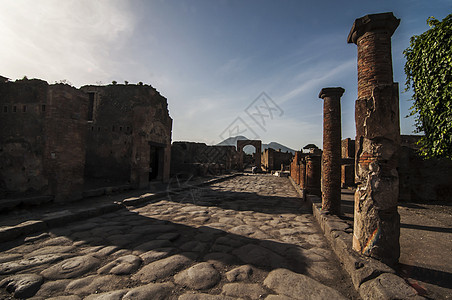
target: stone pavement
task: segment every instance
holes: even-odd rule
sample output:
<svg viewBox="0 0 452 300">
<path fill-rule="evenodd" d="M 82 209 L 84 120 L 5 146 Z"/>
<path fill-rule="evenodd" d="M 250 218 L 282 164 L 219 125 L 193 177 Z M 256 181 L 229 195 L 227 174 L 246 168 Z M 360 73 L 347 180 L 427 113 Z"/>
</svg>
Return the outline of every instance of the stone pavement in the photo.
<svg viewBox="0 0 452 300">
<path fill-rule="evenodd" d="M 359 299 L 348 274 L 344 272 L 312 215 L 299 197 L 287 178 L 280 178 L 268 175 L 245 175 L 201 188 L 189 190 L 144 204 L 140 207 L 129 207 L 59 227 L 52 228 L 2 244 L 0 258 L 0 298 L 15 297 L 19 298 L 48 299 L 55 296 L 59 299 L 311 299 Z"/>
</svg>

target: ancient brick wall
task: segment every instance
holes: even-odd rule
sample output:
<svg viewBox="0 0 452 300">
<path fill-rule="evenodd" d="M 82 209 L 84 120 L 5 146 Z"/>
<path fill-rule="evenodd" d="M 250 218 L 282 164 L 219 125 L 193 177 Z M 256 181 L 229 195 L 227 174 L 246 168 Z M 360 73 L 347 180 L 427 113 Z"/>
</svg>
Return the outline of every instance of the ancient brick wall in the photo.
<svg viewBox="0 0 452 300">
<path fill-rule="evenodd" d="M 15 82 L 0 82 L 0 103 L 1 107 L 0 124 L 0 197 L 7 197 L 17 195 L 35 195 L 46 194 L 48 189 L 48 179 L 43 175 L 44 169 L 43 163 L 44 143 L 44 122 L 47 108 L 47 95 L 48 85 L 45 81 L 33 79 L 35 80 L 19 80 Z"/>
<path fill-rule="evenodd" d="M 68 85 L 60 84 L 50 85 L 47 94 L 47 105 L 48 107 L 45 118 L 45 144 L 44 161 L 45 173 L 49 181 L 50 193 L 55 195 L 55 201 L 68 201 L 81 199 L 84 182 L 85 153 L 86 133 L 86 126 L 88 110 L 88 98 L 86 94 Z"/>
<path fill-rule="evenodd" d="M 292 159 L 290 166 L 290 175 L 295 182 L 302 188 L 304 187 L 305 169 L 305 163 L 304 159 L 305 155 L 300 151 L 296 151 L 295 154 Z"/>
<path fill-rule="evenodd" d="M 35 79 L 0 83 L 0 100 L 2 109 L 0 143 L 0 175 L 1 197 L 45 195 L 54 195 L 57 201 L 68 201 L 80 198 L 83 185 L 83 173 L 85 157 L 85 129 L 87 110 L 87 99 L 85 94 L 70 86 L 61 84 L 49 85 L 45 81 Z"/>
<path fill-rule="evenodd" d="M 204 176 L 210 174 L 220 174 L 228 170 L 237 169 L 238 155 L 235 146 L 226 146 L 206 145 L 205 143 L 187 142 L 173 142 L 171 149 L 171 177 L 179 174 Z"/>
<path fill-rule="evenodd" d="M 274 170 L 280 170 L 282 164 L 286 166 L 290 165 L 293 157 L 293 154 L 289 152 L 283 152 L 282 152 L 271 148 L 265 149 L 261 158 L 262 162 L 262 169 L 268 172 Z"/>
<path fill-rule="evenodd" d="M 169 115 L 167 100 L 152 87 L 147 85 L 110 85 L 106 86 L 85 86 L 80 89 L 90 97 L 90 104 L 89 111 L 92 116 L 88 124 L 87 147 L 85 177 L 92 182 L 100 180 L 99 184 L 110 184 L 130 182 L 136 187 L 143 187 L 148 184 L 150 177 L 165 181 L 169 179 L 170 149 L 171 142 L 172 120 Z M 153 163 L 156 176 L 150 175 Z M 156 161 L 152 162 L 154 156 Z"/>
<path fill-rule="evenodd" d="M 341 166 L 341 188 L 351 187 L 355 186 L 355 175 L 354 171 L 355 167 L 355 140 L 349 139 L 351 138 L 346 138 L 341 141 L 341 159 L 342 157 Z"/>
</svg>

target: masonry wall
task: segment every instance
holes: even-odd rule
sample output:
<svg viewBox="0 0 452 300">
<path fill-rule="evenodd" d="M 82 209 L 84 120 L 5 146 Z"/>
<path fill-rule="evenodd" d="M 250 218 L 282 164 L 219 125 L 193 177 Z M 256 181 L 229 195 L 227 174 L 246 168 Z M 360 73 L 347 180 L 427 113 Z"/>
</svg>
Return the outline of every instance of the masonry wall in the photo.
<svg viewBox="0 0 452 300">
<path fill-rule="evenodd" d="M 261 158 L 262 162 L 262 167 L 265 171 L 269 172 L 273 170 L 280 170 L 281 168 L 281 164 L 286 165 L 286 166 L 291 164 L 291 159 L 292 161 L 293 154 L 289 152 L 285 152 L 277 151 L 276 150 L 271 148 L 266 148 L 268 149 L 265 149 Z"/>
<path fill-rule="evenodd" d="M 399 168 L 398 167 L 399 177 L 399 199 L 403 201 L 424 202 L 444 201 L 452 204 L 452 161 L 445 159 L 424 159 L 417 154 L 418 147 L 416 144 L 420 136 L 408 135 L 401 135 L 401 146 Z"/>
<path fill-rule="evenodd" d="M 184 175 L 188 176 L 193 175 L 198 175 L 202 176 L 210 174 L 219 174 L 228 170 L 237 169 L 238 155 L 235 146 L 225 146 L 207 145 L 204 143 L 200 143 L 180 141 L 176 142 L 173 142 L 171 149 L 171 176 L 180 175 Z"/>
<path fill-rule="evenodd" d="M 355 186 L 355 171 L 354 173 L 355 165 L 355 140 L 349 139 L 351 138 L 346 138 L 341 141 L 341 187 L 344 188 L 351 187 Z"/>
<path fill-rule="evenodd" d="M 45 194 L 48 190 L 48 179 L 44 175 L 43 157 L 44 151 L 44 126 L 46 110 L 41 108 L 47 106 L 47 97 L 48 85 L 45 81 L 37 80 L 21 80 L 14 82 L 0 82 L 0 103 L 1 107 L 0 130 L 0 196 L 4 197 L 18 195 L 28 195 Z"/>
<path fill-rule="evenodd" d="M 44 166 L 44 172 L 48 178 L 50 194 L 55 195 L 55 201 L 69 201 L 81 199 L 84 183 L 86 127 L 88 108 L 88 99 L 86 94 L 68 85 L 60 84 L 55 85 L 50 85 L 47 94 L 47 105 L 44 128 L 45 136 L 45 149 L 43 158 Z"/>
<path fill-rule="evenodd" d="M 149 182 L 150 156 L 151 147 L 156 147 L 159 160 L 159 174 L 156 179 L 165 180 L 169 179 L 170 148 L 171 142 L 172 120 L 169 115 L 167 100 L 152 87 L 147 85 L 110 85 L 106 86 L 85 86 L 80 89 L 89 96 L 91 116 L 87 126 L 87 146 L 85 176 L 90 183 L 107 184 L 114 184 L 130 182 L 136 187 L 144 187 Z"/>
<path fill-rule="evenodd" d="M 81 188 L 83 184 L 83 173 L 85 153 L 84 148 L 87 101 L 85 94 L 70 86 L 61 84 L 51 85 L 41 80 L 18 80 L 14 82 L 0 81 L 0 103 L 2 111 L 0 121 L 0 194 L 2 198 L 44 195 L 54 195 L 57 201 L 69 201 L 81 197 Z"/>
</svg>

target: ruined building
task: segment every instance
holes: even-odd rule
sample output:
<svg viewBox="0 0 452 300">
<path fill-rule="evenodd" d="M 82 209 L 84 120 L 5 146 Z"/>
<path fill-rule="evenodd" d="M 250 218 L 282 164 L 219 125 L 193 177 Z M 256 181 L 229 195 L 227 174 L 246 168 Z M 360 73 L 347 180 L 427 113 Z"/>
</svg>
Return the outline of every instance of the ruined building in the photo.
<svg viewBox="0 0 452 300">
<path fill-rule="evenodd" d="M 68 201 L 82 198 L 83 190 L 96 184 L 108 184 L 127 183 L 136 188 L 145 187 L 151 179 L 168 180 L 170 153 L 172 120 L 169 116 L 166 99 L 150 86 L 144 85 L 128 85 L 86 86 L 79 89 L 63 84 L 50 84 L 39 79 L 10 81 L 3 77 L 0 83 L 0 106 L 2 110 L 0 121 L 0 198 L 51 195 L 58 201 Z"/>
<path fill-rule="evenodd" d="M 172 120 L 169 115 L 166 97 L 161 96 L 152 86 L 130 85 L 84 86 L 80 89 L 87 94 L 89 102 L 87 128 L 85 178 L 90 181 L 104 180 L 113 183 L 121 183 L 130 182 L 134 188 L 142 188 L 147 186 L 151 179 L 166 181 L 169 179 L 171 147 L 171 140 Z"/>
<path fill-rule="evenodd" d="M 237 169 L 238 153 L 235 146 L 206 145 L 205 143 L 201 143 L 180 141 L 172 143 L 171 154 L 171 176 L 187 177 L 194 176 L 217 175 L 233 169 Z"/>
<path fill-rule="evenodd" d="M 277 150 L 270 148 L 268 148 L 264 150 L 264 151 L 261 158 L 262 162 L 261 164 L 264 171 L 269 172 L 273 170 L 281 170 L 281 166 L 284 165 L 290 165 L 293 155 L 292 153 L 288 152 L 283 152 L 279 149 Z"/>
</svg>

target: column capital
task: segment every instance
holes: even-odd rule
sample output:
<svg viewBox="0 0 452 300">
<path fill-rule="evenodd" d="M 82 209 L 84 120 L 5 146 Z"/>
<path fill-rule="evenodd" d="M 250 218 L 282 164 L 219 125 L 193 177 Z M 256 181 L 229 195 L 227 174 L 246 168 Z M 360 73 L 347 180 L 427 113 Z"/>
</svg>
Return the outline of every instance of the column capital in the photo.
<svg viewBox="0 0 452 300">
<path fill-rule="evenodd" d="M 341 87 L 330 87 L 326 88 L 324 88 L 320 91 L 319 96 L 319 98 L 325 99 L 323 98 L 328 97 L 336 96 L 340 98 L 346 90 Z"/>
<path fill-rule="evenodd" d="M 347 42 L 356 44 L 358 39 L 367 32 L 372 31 L 380 30 L 387 31 L 390 36 L 394 33 L 400 22 L 400 20 L 395 17 L 392 12 L 386 12 L 388 13 L 369 14 L 360 18 L 356 19 L 347 38 Z"/>
</svg>

